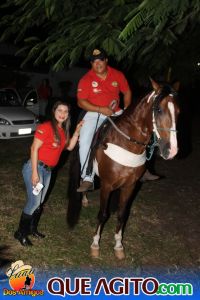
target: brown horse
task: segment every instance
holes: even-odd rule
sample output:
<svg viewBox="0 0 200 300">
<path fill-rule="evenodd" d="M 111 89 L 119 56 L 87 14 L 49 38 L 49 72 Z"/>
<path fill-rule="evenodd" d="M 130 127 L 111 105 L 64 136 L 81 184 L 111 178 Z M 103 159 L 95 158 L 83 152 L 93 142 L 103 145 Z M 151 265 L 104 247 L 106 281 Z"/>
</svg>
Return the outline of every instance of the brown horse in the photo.
<svg viewBox="0 0 200 300">
<path fill-rule="evenodd" d="M 136 183 L 141 177 L 145 170 L 146 153 L 145 151 L 153 132 L 155 134 L 161 157 L 165 159 L 171 159 L 176 155 L 178 150 L 177 146 L 176 127 L 177 118 L 179 110 L 176 100 L 176 89 L 167 84 L 161 85 L 151 80 L 153 91 L 142 99 L 135 109 L 130 107 L 119 117 L 115 120 L 114 125 L 110 127 L 103 141 L 96 150 L 94 163 L 95 173 L 99 176 L 101 185 L 100 190 L 100 209 L 98 215 L 98 223 L 91 247 L 91 254 L 94 258 L 99 256 L 99 246 L 100 238 L 104 224 L 108 218 L 108 203 L 110 194 L 115 190 L 119 191 L 118 209 L 117 216 L 118 220 L 116 228 L 115 239 L 115 254 L 117 258 L 121 259 L 125 257 L 124 250 L 122 243 L 122 233 L 125 222 L 125 218 L 128 201 L 134 190 Z M 76 185 L 69 187 L 73 196 L 73 201 L 75 201 L 74 197 L 76 193 L 76 188 L 79 184 L 79 179 Z M 72 174 L 73 182 L 76 174 Z M 71 207 L 69 202 L 69 209 Z"/>
</svg>

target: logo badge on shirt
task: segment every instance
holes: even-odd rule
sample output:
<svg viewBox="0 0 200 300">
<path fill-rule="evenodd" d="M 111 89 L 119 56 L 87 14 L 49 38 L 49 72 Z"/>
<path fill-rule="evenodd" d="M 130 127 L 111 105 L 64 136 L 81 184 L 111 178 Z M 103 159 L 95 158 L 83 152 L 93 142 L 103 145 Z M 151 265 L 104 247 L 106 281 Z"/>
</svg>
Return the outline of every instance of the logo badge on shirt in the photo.
<svg viewBox="0 0 200 300">
<path fill-rule="evenodd" d="M 93 91 L 95 93 L 100 93 L 101 91 L 101 89 L 94 88 Z"/>
<path fill-rule="evenodd" d="M 92 87 L 96 88 L 97 86 L 98 88 L 98 82 L 94 81 L 92 81 Z"/>
<path fill-rule="evenodd" d="M 117 87 L 118 86 L 118 82 L 116 81 L 114 81 L 110 84 L 114 87 Z"/>
</svg>

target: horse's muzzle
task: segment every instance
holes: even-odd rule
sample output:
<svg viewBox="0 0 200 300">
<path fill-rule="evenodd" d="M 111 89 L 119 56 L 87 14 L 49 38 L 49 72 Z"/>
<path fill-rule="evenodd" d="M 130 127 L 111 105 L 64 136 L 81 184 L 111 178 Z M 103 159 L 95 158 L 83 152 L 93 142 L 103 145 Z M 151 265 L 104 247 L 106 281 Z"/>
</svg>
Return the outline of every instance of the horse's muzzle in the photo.
<svg viewBox="0 0 200 300">
<path fill-rule="evenodd" d="M 171 147 L 171 146 L 170 142 L 167 142 L 163 140 L 159 140 L 158 142 L 158 146 L 160 151 L 160 155 L 163 159 L 168 160 L 174 158 L 174 157 L 177 153 L 178 152 L 178 148 L 176 147 Z"/>
</svg>

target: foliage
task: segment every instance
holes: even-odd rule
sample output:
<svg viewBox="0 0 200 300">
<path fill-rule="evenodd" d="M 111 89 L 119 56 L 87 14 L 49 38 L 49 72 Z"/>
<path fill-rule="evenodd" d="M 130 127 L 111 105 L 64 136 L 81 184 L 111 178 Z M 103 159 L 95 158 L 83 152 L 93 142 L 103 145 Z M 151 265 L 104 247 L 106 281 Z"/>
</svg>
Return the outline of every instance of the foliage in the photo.
<svg viewBox="0 0 200 300">
<path fill-rule="evenodd" d="M 1 18 L 0 26 L 3 30 L 1 37 L 1 41 L 12 39 L 20 45 L 20 53 L 24 53 L 25 57 L 24 64 L 31 59 L 36 65 L 44 61 L 51 65 L 55 71 L 62 69 L 67 65 L 72 65 L 78 62 L 83 56 L 87 57 L 89 52 L 95 47 L 102 47 L 118 62 L 123 63 L 127 68 L 136 63 L 150 70 L 160 71 L 170 65 L 172 60 L 176 59 L 177 48 L 182 47 L 179 42 L 187 34 L 189 37 L 197 31 L 200 19 L 200 4 L 199 0 L 178 0 L 174 1 L 166 0 L 101 0 L 97 1 L 85 0 L 74 1 L 70 0 L 7 0 L 5 4 L 0 6 L 5 15 Z"/>
</svg>

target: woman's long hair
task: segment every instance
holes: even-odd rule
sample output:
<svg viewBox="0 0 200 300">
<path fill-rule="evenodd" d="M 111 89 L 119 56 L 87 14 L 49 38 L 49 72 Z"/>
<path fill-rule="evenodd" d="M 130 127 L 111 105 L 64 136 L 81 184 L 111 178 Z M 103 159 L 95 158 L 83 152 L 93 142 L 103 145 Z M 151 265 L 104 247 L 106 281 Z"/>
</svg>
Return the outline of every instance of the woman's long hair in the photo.
<svg viewBox="0 0 200 300">
<path fill-rule="evenodd" d="M 60 137 L 57 126 L 58 123 L 56 119 L 55 118 L 55 111 L 59 105 L 63 105 L 67 107 L 68 108 L 68 112 L 70 113 L 70 107 L 67 103 L 62 101 L 63 100 L 58 99 L 54 104 L 52 108 L 51 115 L 51 119 L 50 121 L 52 125 L 56 141 L 59 143 L 60 143 Z M 70 139 L 70 135 L 69 131 L 71 123 L 70 116 L 70 114 L 69 114 L 67 120 L 62 123 L 62 127 L 64 131 L 67 143 L 68 146 L 68 144 Z"/>
</svg>

